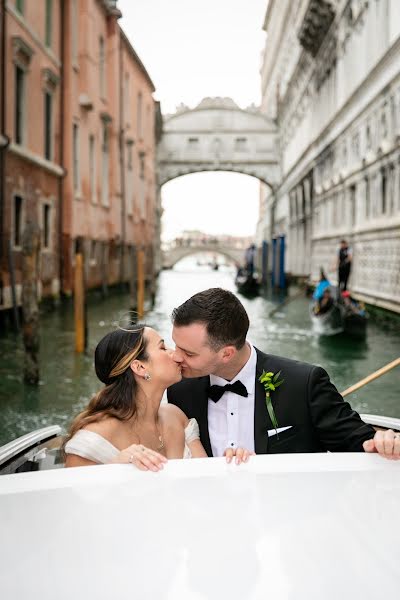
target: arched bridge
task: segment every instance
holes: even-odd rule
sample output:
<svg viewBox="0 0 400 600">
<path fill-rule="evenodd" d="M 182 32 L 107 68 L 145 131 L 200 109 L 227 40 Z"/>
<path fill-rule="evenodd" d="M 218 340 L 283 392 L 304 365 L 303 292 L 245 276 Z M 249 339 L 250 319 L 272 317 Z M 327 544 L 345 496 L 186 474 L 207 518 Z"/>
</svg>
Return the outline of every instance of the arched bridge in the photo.
<svg viewBox="0 0 400 600">
<path fill-rule="evenodd" d="M 163 244 L 162 257 L 163 269 L 170 269 L 179 261 L 188 256 L 201 253 L 209 253 L 222 255 L 238 266 L 243 265 L 245 249 L 249 244 L 249 240 L 243 237 L 243 240 L 237 239 L 231 242 L 227 239 L 211 238 L 206 240 L 196 239 L 185 239 L 175 240 L 168 244 Z"/>
<path fill-rule="evenodd" d="M 280 174 L 277 143 L 277 125 L 254 107 L 242 110 L 229 98 L 206 98 L 194 109 L 183 106 L 174 114 L 163 117 L 162 135 L 157 149 L 158 181 L 160 186 L 173 179 L 186 174 L 205 171 L 231 171 L 253 176 L 273 187 L 280 181 Z"/>
</svg>

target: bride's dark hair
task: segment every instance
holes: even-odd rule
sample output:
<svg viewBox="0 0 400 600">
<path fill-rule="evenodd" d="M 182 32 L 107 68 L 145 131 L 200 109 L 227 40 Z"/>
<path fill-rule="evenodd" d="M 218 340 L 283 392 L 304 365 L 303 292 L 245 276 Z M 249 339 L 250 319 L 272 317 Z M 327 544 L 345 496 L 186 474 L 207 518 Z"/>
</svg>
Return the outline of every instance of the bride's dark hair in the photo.
<svg viewBox="0 0 400 600">
<path fill-rule="evenodd" d="M 144 325 L 135 325 L 134 327 L 124 329 L 120 328 L 108 334 L 101 339 L 95 350 L 95 369 L 97 377 L 106 385 L 90 401 L 86 409 L 75 417 L 62 447 L 81 429 L 91 423 L 99 421 L 106 417 L 113 417 L 123 421 L 130 419 L 136 413 L 136 404 L 135 400 L 137 385 L 130 365 L 134 359 L 143 360 L 148 360 L 147 345 L 144 336 Z"/>
</svg>

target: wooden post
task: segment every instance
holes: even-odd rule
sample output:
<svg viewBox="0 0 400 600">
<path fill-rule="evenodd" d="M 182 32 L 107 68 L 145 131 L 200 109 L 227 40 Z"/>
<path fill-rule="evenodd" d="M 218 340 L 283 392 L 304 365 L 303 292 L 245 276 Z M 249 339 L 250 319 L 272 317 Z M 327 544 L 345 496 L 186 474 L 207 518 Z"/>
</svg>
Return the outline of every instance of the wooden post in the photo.
<svg viewBox="0 0 400 600">
<path fill-rule="evenodd" d="M 83 256 L 80 252 L 75 255 L 75 267 L 74 290 L 74 306 L 75 328 L 75 351 L 78 353 L 84 353 L 86 345 L 85 310 L 84 274 L 83 271 Z"/>
<path fill-rule="evenodd" d="M 28 383 L 37 385 L 39 381 L 39 317 L 38 294 L 39 269 L 40 251 L 40 230 L 37 224 L 28 221 L 22 239 L 22 305 L 23 325 L 22 327 L 25 352 L 24 359 L 24 381 Z"/>
<path fill-rule="evenodd" d="M 145 290 L 144 269 L 144 252 L 140 249 L 137 254 L 137 311 L 139 320 L 143 318 L 144 314 L 144 294 Z"/>
<path fill-rule="evenodd" d="M 103 298 L 107 297 L 108 293 L 108 278 L 107 274 L 108 266 L 108 247 L 105 242 L 101 242 L 101 279 L 102 281 L 101 286 Z"/>
<path fill-rule="evenodd" d="M 137 264 L 136 251 L 134 246 L 131 246 L 129 253 L 129 292 L 131 307 L 131 312 L 136 312 L 137 295 L 136 290 L 136 278 Z"/>
<path fill-rule="evenodd" d="M 15 332 L 18 333 L 20 329 L 19 319 L 17 298 L 16 289 L 15 266 L 14 262 L 14 258 L 12 244 L 11 240 L 9 240 L 8 249 L 8 263 L 10 279 L 11 294 L 12 298 L 13 314 L 13 323 Z"/>
</svg>

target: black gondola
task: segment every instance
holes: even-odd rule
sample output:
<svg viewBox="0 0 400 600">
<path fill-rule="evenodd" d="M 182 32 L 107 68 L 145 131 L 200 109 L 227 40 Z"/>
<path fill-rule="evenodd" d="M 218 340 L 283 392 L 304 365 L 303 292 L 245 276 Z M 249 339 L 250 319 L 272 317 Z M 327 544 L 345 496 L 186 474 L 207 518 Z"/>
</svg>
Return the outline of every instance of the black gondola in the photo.
<svg viewBox="0 0 400 600">
<path fill-rule="evenodd" d="M 354 337 L 361 337 L 365 336 L 366 332 L 367 324 L 367 315 L 358 313 L 354 313 L 352 314 L 344 314 L 344 333 L 345 333 Z"/>
<path fill-rule="evenodd" d="M 323 335 L 334 335 L 342 332 L 353 337 L 362 337 L 366 335 L 367 321 L 367 316 L 364 311 L 360 309 L 357 313 L 356 307 L 352 310 L 347 307 L 341 302 L 335 301 L 329 310 L 321 314 L 316 311 L 316 303 L 310 304 L 310 316 L 316 330 Z"/>
<path fill-rule="evenodd" d="M 259 294 L 260 286 L 259 282 L 254 276 L 250 275 L 243 269 L 239 269 L 235 279 L 235 284 L 239 293 L 245 296 L 256 296 Z"/>
</svg>

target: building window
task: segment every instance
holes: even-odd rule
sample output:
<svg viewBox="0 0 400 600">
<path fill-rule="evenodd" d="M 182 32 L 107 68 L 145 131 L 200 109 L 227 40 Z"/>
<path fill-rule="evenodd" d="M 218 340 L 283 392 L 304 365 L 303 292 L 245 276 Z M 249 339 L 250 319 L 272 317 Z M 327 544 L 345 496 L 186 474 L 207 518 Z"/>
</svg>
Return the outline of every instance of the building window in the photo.
<svg viewBox="0 0 400 600">
<path fill-rule="evenodd" d="M 143 138 L 142 137 L 142 94 L 140 93 L 138 94 L 137 107 L 137 134 L 139 139 Z"/>
<path fill-rule="evenodd" d="M 124 116 L 125 122 L 130 113 L 130 80 L 129 73 L 125 72 L 124 93 Z"/>
<path fill-rule="evenodd" d="M 42 224 L 43 222 L 42 229 L 42 244 L 44 249 L 50 248 L 50 213 L 51 215 L 50 208 L 51 208 L 49 204 L 43 204 L 43 213 L 42 217 L 43 219 Z"/>
<path fill-rule="evenodd" d="M 352 185 L 350 188 L 350 201 L 351 225 L 354 226 L 356 222 L 356 185 Z"/>
<path fill-rule="evenodd" d="M 152 133 L 153 129 L 151 121 L 151 113 L 150 106 L 147 106 L 146 110 L 146 114 L 145 133 L 147 139 L 151 138 Z"/>
<path fill-rule="evenodd" d="M 73 178 L 74 190 L 75 194 L 79 194 L 80 190 L 80 171 L 79 148 L 79 128 L 77 124 L 73 124 Z"/>
<path fill-rule="evenodd" d="M 52 43 L 52 16 L 53 4 L 52 0 L 46 0 L 45 17 L 45 45 L 50 48 Z"/>
<path fill-rule="evenodd" d="M 127 215 L 131 216 L 133 213 L 133 144 L 128 142 L 126 147 L 127 153 L 127 159 L 126 182 L 126 207 Z"/>
<path fill-rule="evenodd" d="M 17 10 L 20 14 L 24 14 L 24 8 L 25 8 L 24 4 L 24 0 L 16 0 L 15 5 L 15 6 Z"/>
<path fill-rule="evenodd" d="M 71 45 L 72 63 L 74 67 L 78 67 L 78 17 L 77 0 L 71 0 L 71 12 L 70 16 L 71 16 L 70 22 L 71 32 Z"/>
<path fill-rule="evenodd" d="M 94 135 L 89 135 L 89 172 L 90 192 L 90 196 L 93 203 L 97 203 L 96 192 L 96 169 L 95 146 L 95 139 Z"/>
<path fill-rule="evenodd" d="M 100 94 L 103 99 L 106 97 L 106 90 L 105 59 L 105 47 L 104 38 L 101 36 L 99 39 L 99 67 L 100 89 Z"/>
<path fill-rule="evenodd" d="M 90 245 L 90 249 L 89 258 L 90 262 L 92 265 L 96 264 L 97 260 L 97 247 L 98 245 L 96 240 L 91 240 Z"/>
<path fill-rule="evenodd" d="M 386 213 L 387 203 L 387 175 L 386 170 L 385 168 L 381 168 L 381 210 L 382 214 Z"/>
<path fill-rule="evenodd" d="M 24 132 L 25 110 L 25 72 L 18 64 L 15 68 L 15 140 L 17 144 L 22 144 L 24 140 Z"/>
<path fill-rule="evenodd" d="M 146 214 L 146 197 L 145 199 L 146 194 L 145 173 L 145 155 L 142 151 L 140 154 L 140 166 L 139 189 L 139 195 L 140 217 L 143 220 L 145 220 Z"/>
<path fill-rule="evenodd" d="M 199 138 L 195 137 L 192 137 L 188 138 L 188 145 L 189 149 L 197 149 L 199 142 Z"/>
<path fill-rule="evenodd" d="M 44 155 L 47 160 L 52 160 L 52 102 L 53 98 L 51 93 L 45 91 L 44 98 Z"/>
<path fill-rule="evenodd" d="M 389 168 L 389 214 L 393 214 L 395 207 L 395 168 L 393 164 L 391 164 Z"/>
<path fill-rule="evenodd" d="M 102 202 L 103 206 L 109 206 L 109 137 L 108 124 L 105 122 L 103 122 L 102 129 Z"/>
<path fill-rule="evenodd" d="M 364 178 L 365 186 L 365 217 L 368 219 L 370 215 L 371 210 L 370 201 L 371 201 L 370 194 L 370 181 L 368 176 Z"/>
<path fill-rule="evenodd" d="M 242 151 L 246 150 L 247 140 L 247 138 L 241 137 L 240 138 L 236 138 L 235 143 L 235 150 L 238 151 Z"/>
<path fill-rule="evenodd" d="M 14 196 L 13 217 L 13 243 L 14 247 L 20 247 L 22 242 L 22 216 L 23 200 L 21 196 Z"/>
</svg>

